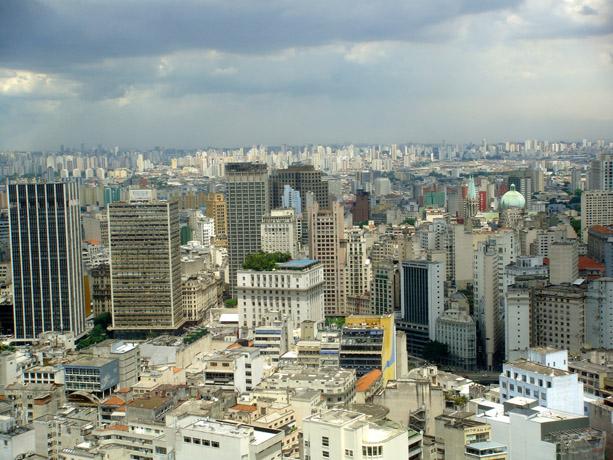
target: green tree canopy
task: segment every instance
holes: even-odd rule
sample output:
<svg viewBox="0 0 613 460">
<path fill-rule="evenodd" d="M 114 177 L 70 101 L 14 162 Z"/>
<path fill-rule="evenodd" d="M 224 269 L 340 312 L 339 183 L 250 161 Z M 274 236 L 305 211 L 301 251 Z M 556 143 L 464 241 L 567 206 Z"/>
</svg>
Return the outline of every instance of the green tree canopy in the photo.
<svg viewBox="0 0 613 460">
<path fill-rule="evenodd" d="M 243 269 L 249 269 L 259 271 L 269 271 L 274 269 L 277 263 L 281 263 L 289 261 L 291 257 L 290 253 L 279 252 L 270 253 L 264 252 L 257 252 L 248 255 L 243 263 Z"/>
</svg>

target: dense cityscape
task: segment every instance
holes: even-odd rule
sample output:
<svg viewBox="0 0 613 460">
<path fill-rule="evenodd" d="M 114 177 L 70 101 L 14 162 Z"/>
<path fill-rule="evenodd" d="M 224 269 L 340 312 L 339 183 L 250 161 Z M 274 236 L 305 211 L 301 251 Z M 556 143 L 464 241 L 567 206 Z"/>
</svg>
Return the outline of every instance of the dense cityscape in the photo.
<svg viewBox="0 0 613 460">
<path fill-rule="evenodd" d="M 118 147 L 61 146 L 57 151 L 0 151 L 0 253 L 1 257 L 0 458 L 85 460 L 94 459 L 158 460 L 208 458 L 252 460 L 311 459 L 603 459 L 613 454 L 613 144 L 609 139 L 551 141 L 534 139 L 490 143 L 484 139 L 474 144 L 317 145 L 231 148 L 124 150 Z"/>
</svg>

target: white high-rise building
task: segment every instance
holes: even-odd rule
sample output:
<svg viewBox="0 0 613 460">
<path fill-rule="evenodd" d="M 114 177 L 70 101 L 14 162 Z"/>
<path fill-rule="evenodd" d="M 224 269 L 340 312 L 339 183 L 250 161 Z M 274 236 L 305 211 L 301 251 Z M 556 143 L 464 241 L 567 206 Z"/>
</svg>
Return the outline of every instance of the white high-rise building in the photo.
<svg viewBox="0 0 613 460">
<path fill-rule="evenodd" d="M 347 247 L 346 280 L 347 285 L 346 292 L 347 296 L 359 296 L 364 294 L 370 290 L 370 281 L 372 277 L 371 266 L 367 253 L 366 240 L 364 230 L 358 227 L 354 227 L 345 231 L 345 236 Z"/>
<path fill-rule="evenodd" d="M 324 267 L 320 262 L 309 259 L 301 259 L 277 264 L 276 269 L 269 271 L 261 271 L 241 269 L 237 273 L 237 280 L 238 306 L 240 314 L 240 324 L 251 329 L 260 326 L 270 324 L 280 316 L 288 319 L 292 327 L 296 327 L 303 321 L 307 320 L 318 322 L 323 321 L 324 307 Z"/>
<path fill-rule="evenodd" d="M 591 281 L 587 290 L 585 324 L 585 341 L 593 348 L 613 349 L 613 278 L 602 278 Z"/>
<path fill-rule="evenodd" d="M 474 258 L 474 272 L 473 281 L 475 309 L 475 314 L 477 322 L 480 340 L 480 349 L 488 369 L 494 368 L 495 355 L 500 352 L 503 338 L 503 328 L 500 297 L 500 290 L 498 285 L 499 275 L 499 260 L 495 245 L 485 242 L 479 242 Z"/>
<path fill-rule="evenodd" d="M 531 326 L 531 302 L 530 289 L 526 288 L 510 286 L 507 291 L 506 297 L 505 332 L 505 360 L 513 360 L 519 358 L 527 351 L 530 346 Z"/>
<path fill-rule="evenodd" d="M 294 209 L 290 208 L 284 209 L 275 209 L 271 210 L 270 215 L 263 216 L 261 227 L 261 250 L 265 252 L 280 252 L 289 253 L 293 259 L 298 256 L 299 248 L 299 227 Z"/>
<path fill-rule="evenodd" d="M 189 223 L 192 230 L 192 239 L 201 243 L 204 248 L 210 252 L 212 241 L 215 237 L 215 228 L 214 219 L 203 215 L 200 211 L 196 211 L 191 217 L 190 215 Z"/>
<path fill-rule="evenodd" d="M 391 424 L 381 425 L 368 421 L 366 414 L 339 409 L 334 409 L 323 413 L 310 416 L 303 421 L 304 458 L 311 460 L 347 459 L 362 460 L 406 460 L 408 456 L 408 434 L 406 428 L 392 426 Z"/>
</svg>

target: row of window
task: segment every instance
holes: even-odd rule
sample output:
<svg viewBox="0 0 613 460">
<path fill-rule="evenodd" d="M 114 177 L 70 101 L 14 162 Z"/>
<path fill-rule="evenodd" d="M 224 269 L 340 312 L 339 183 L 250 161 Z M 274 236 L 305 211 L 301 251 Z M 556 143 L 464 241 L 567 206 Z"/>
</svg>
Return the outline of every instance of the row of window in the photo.
<svg viewBox="0 0 613 460">
<path fill-rule="evenodd" d="M 184 441 L 185 443 L 189 443 L 197 445 L 201 445 L 207 447 L 219 448 L 220 446 L 219 442 L 210 440 L 197 438 L 193 437 L 184 436 Z"/>
</svg>

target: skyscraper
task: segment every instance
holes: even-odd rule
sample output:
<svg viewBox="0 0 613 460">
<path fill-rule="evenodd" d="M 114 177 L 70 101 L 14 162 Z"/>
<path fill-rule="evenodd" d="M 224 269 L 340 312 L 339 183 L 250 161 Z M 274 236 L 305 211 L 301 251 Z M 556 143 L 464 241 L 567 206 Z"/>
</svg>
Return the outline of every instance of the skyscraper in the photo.
<svg viewBox="0 0 613 460">
<path fill-rule="evenodd" d="M 398 328 L 407 332 L 407 343 L 409 353 L 419 356 L 423 355 L 424 347 L 428 341 L 436 340 L 436 321 L 443 312 L 444 308 L 444 290 L 445 268 L 443 263 L 439 262 L 421 261 L 407 261 L 402 263 L 401 272 L 401 318 Z"/>
<path fill-rule="evenodd" d="M 225 168 L 226 174 L 226 198 L 228 217 L 228 228 L 230 287 L 233 296 L 236 291 L 236 271 L 241 268 L 246 256 L 250 254 L 261 250 L 261 229 L 262 217 L 269 213 L 270 198 L 267 165 L 258 163 L 228 163 Z"/>
<path fill-rule="evenodd" d="M 227 247 L 227 206 L 223 193 L 210 193 L 206 196 L 205 203 L 206 208 L 204 214 L 214 220 L 215 244 L 216 246 Z"/>
<path fill-rule="evenodd" d="M 113 328 L 119 330 L 135 331 L 140 330 L 174 330 L 180 327 L 185 321 L 183 308 L 181 282 L 180 240 L 179 210 L 177 201 L 156 201 L 148 190 L 132 190 L 130 194 L 130 201 L 113 203 L 108 206 L 110 264 Z"/>
<path fill-rule="evenodd" d="M 316 203 L 308 209 L 309 215 L 309 233 L 311 257 L 322 262 L 324 266 L 324 278 L 325 282 L 324 295 L 324 312 L 326 316 L 344 316 L 346 312 L 345 266 L 346 262 L 346 244 L 344 240 L 344 220 L 342 207 L 337 203 L 333 203 L 330 209 L 320 209 L 319 205 Z"/>
<path fill-rule="evenodd" d="M 306 192 L 313 192 L 315 199 L 319 204 L 320 208 L 328 208 L 328 183 L 322 180 L 322 172 L 309 165 L 292 165 L 286 169 L 273 171 L 270 180 L 270 196 L 271 208 L 277 208 L 282 207 L 282 200 L 284 193 L 284 186 L 289 185 L 292 189 L 297 190 L 300 194 L 303 207 L 306 202 Z"/>
<path fill-rule="evenodd" d="M 80 212 L 77 185 L 73 183 L 21 183 L 8 185 L 10 238 L 12 263 L 15 339 L 36 339 L 40 333 L 50 331 L 72 331 L 77 337 L 83 334 L 85 327 L 85 312 L 81 256 Z"/>
</svg>

